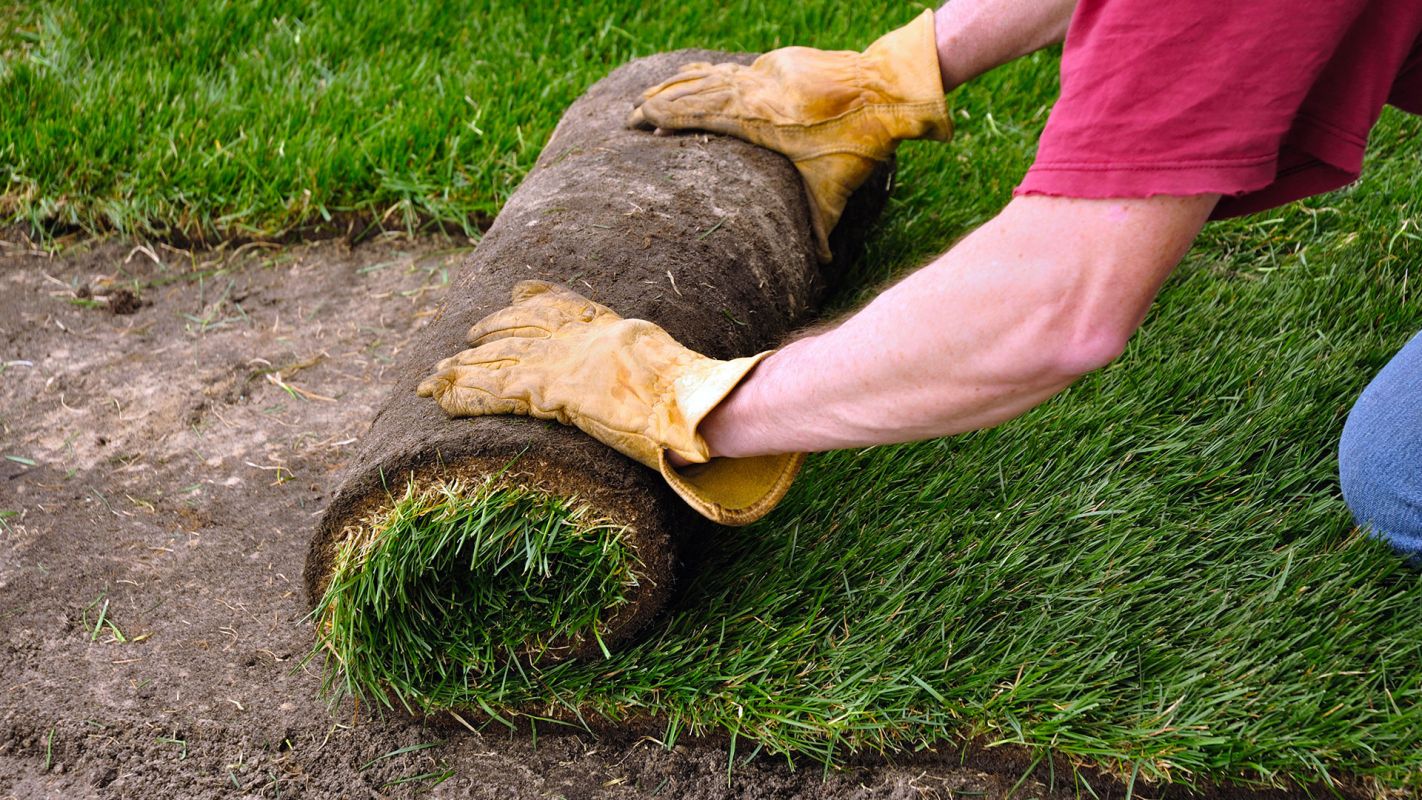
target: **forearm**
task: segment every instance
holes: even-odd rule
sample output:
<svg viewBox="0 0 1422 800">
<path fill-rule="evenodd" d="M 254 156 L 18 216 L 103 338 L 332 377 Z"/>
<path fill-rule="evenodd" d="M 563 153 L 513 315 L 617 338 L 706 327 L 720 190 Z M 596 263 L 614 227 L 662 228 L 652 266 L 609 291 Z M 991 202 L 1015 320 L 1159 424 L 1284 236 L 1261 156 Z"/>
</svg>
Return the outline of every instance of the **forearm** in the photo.
<svg viewBox="0 0 1422 800">
<path fill-rule="evenodd" d="M 1063 40 L 1077 0 L 951 0 L 935 12 L 936 35 L 944 87 L 948 91 L 996 67 Z"/>
<path fill-rule="evenodd" d="M 700 431 L 716 455 L 735 456 L 854 447 L 915 440 L 993 426 L 1027 411 L 1118 354 L 1140 322 L 1163 281 L 1194 239 L 1214 203 L 1214 197 L 1100 201 L 1023 197 L 941 257 L 888 290 L 836 328 L 793 342 L 769 358 L 703 422 Z"/>
</svg>

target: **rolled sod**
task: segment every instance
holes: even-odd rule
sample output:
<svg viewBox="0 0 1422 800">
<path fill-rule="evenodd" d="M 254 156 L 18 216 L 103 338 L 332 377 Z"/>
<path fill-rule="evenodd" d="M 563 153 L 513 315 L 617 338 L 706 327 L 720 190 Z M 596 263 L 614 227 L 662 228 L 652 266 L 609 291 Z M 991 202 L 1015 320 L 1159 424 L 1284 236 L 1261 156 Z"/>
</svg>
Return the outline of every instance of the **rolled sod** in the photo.
<svg viewBox="0 0 1422 800">
<path fill-rule="evenodd" d="M 686 50 L 632 61 L 596 84 L 566 111 L 535 165 L 451 283 L 439 311 L 400 354 L 394 385 L 342 478 L 311 542 L 304 578 L 333 687 L 425 708 L 460 706 L 463 687 L 510 665 L 520 669 L 601 655 L 628 643 L 663 607 L 674 585 L 678 542 L 703 524 L 654 473 L 571 427 L 515 416 L 449 419 L 434 401 L 416 396 L 416 386 L 439 360 L 466 348 L 466 332 L 476 320 L 509 304 L 512 285 L 528 278 L 563 283 L 625 316 L 652 320 L 697 352 L 724 359 L 766 350 L 809 316 L 854 252 L 887 198 L 893 166 L 887 164 L 855 195 L 832 239 L 835 263 L 818 264 L 802 182 L 785 157 L 733 138 L 697 132 L 664 137 L 623 127 L 639 93 L 693 61 L 751 61 L 752 55 Z"/>
</svg>

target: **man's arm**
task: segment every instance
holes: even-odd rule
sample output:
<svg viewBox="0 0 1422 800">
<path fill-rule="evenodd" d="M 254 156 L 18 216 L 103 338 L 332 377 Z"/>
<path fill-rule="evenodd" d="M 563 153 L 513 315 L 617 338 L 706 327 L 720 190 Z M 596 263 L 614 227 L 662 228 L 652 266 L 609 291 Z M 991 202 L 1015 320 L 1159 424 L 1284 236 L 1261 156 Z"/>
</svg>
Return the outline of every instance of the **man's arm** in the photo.
<svg viewBox="0 0 1422 800">
<path fill-rule="evenodd" d="M 1047 46 L 1062 43 L 1077 0 L 953 0 L 935 11 L 935 32 L 944 92 L 948 91 L 992 69 Z"/>
<path fill-rule="evenodd" d="M 1198 234 L 1218 198 L 1211 196 L 1100 200 L 1022 196 L 946 253 L 889 289 L 833 329 L 795 341 L 766 359 L 699 427 L 713 455 L 735 457 L 865 446 L 923 439 L 992 426 L 1018 416 L 1120 355 L 1162 284 Z"/>
</svg>

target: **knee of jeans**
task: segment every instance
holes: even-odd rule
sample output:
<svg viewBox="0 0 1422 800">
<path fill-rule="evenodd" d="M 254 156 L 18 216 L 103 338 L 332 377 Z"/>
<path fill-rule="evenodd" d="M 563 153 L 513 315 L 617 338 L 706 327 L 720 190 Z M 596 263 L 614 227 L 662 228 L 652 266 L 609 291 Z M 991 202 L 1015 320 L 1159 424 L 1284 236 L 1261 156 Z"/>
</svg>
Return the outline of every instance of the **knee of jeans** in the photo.
<svg viewBox="0 0 1422 800">
<path fill-rule="evenodd" d="M 1356 522 L 1371 535 L 1388 543 L 1398 552 L 1416 562 L 1422 559 L 1422 485 L 1413 469 L 1407 468 L 1407 453 L 1414 451 L 1419 443 L 1401 440 L 1391 426 L 1380 424 L 1366 412 L 1355 407 L 1346 422 L 1339 446 L 1339 476 L 1344 499 Z"/>
</svg>

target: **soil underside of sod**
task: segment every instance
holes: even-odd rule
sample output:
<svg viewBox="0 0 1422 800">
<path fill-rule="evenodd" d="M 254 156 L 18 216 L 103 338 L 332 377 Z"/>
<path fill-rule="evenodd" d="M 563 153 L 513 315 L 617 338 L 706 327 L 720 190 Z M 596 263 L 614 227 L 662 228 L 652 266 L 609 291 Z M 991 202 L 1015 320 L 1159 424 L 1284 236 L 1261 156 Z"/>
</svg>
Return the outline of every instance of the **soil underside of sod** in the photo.
<svg viewBox="0 0 1422 800">
<path fill-rule="evenodd" d="M 931 752 L 850 760 L 826 776 L 812 760 L 795 769 L 723 738 L 684 738 L 670 751 L 643 736 L 664 733 L 659 720 L 568 736 L 509 734 L 496 725 L 472 734 L 446 718 L 423 720 L 343 704 L 330 711 L 319 697 L 322 676 L 316 665 L 298 666 L 315 639 L 299 577 L 310 529 L 343 462 L 384 394 L 381 377 L 437 299 L 442 272 L 463 257 L 468 244 L 374 242 L 351 252 L 335 244 L 277 250 L 250 249 L 235 258 L 113 243 L 52 259 L 8 247 L 0 258 L 0 332 L 9 366 L 1 384 L 6 438 L 0 469 L 5 525 L 0 537 L 0 795 L 217 797 L 241 790 L 263 796 L 348 796 L 354 791 L 412 792 L 447 775 L 439 790 L 475 797 L 800 797 L 1003 796 L 1017 784 L 1020 796 L 1073 796 L 1069 764 L 1040 762 L 1022 748 L 940 745 Z M 140 280 L 142 305 L 131 315 L 107 310 L 106 279 L 120 273 Z M 1100 777 L 1097 791 L 1120 797 L 1122 785 Z M 727 784 L 726 765 L 734 745 L 738 763 Z"/>
</svg>

